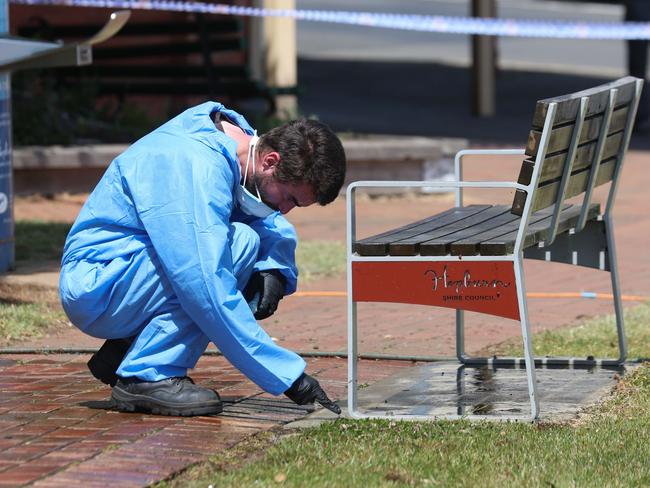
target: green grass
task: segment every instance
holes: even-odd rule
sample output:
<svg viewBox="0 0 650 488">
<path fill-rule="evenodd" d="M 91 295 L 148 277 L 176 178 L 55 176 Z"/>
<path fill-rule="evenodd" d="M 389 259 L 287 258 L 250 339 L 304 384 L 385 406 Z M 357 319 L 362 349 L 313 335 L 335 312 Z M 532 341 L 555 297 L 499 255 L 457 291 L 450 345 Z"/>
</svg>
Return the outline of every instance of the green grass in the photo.
<svg viewBox="0 0 650 488">
<path fill-rule="evenodd" d="M 40 336 L 56 328 L 69 327 L 69 322 L 62 309 L 57 290 L 52 288 L 28 285 L 9 284 L 5 282 L 0 282 L 0 346 L 16 341 Z"/>
<path fill-rule="evenodd" d="M 210 485 L 222 487 L 257 486 L 317 487 L 472 486 L 490 487 L 513 486 L 541 487 L 650 486 L 650 443 L 646 440 L 650 425 L 650 363 L 645 363 L 620 381 L 611 397 L 569 422 L 523 423 L 411 422 L 339 420 L 278 439 L 272 434 L 263 434 L 243 442 L 235 448 L 217 453 L 211 460 L 158 487 L 204 487 Z M 591 320 L 576 328 L 542 333 L 534 337 L 538 353 L 577 354 L 586 349 L 595 354 L 615 355 L 615 343 L 608 342 L 613 335 L 613 319 L 609 317 Z M 631 350 L 637 356 L 650 356 L 650 343 L 647 331 L 650 315 L 650 304 L 646 303 L 627 310 L 626 318 Z M 499 347 L 500 354 L 516 354 L 510 343 Z"/>
<path fill-rule="evenodd" d="M 299 241 L 296 253 L 296 260 L 298 267 L 301 280 L 314 280 L 326 277 L 332 277 L 344 274 L 346 267 L 346 252 L 344 243 L 336 241 L 303 240 Z"/>
<path fill-rule="evenodd" d="M 17 221 L 15 227 L 16 249 L 16 260 L 19 262 L 39 262 L 57 260 L 61 259 L 64 243 L 71 226 L 71 224 L 63 223 L 56 223 L 36 221 Z"/>
<path fill-rule="evenodd" d="M 6 303 L 0 299 L 0 344 L 5 344 L 13 341 L 35 337 L 39 337 L 54 326 L 67 324 L 68 320 L 62 310 L 57 310 L 44 304 L 28 303 Z"/>
<path fill-rule="evenodd" d="M 618 345 L 616 331 L 615 319 L 613 315 L 591 319 L 576 327 L 544 331 L 534 335 L 533 340 L 534 353 L 539 356 L 569 356 L 584 357 L 589 356 L 614 358 L 618 357 Z M 650 358 L 650 303 L 646 302 L 625 310 L 624 314 L 625 328 L 629 347 L 628 358 Z M 523 356 L 523 348 L 521 338 L 516 338 L 497 345 L 488 347 L 483 352 L 489 355 L 510 356 Z"/>
</svg>

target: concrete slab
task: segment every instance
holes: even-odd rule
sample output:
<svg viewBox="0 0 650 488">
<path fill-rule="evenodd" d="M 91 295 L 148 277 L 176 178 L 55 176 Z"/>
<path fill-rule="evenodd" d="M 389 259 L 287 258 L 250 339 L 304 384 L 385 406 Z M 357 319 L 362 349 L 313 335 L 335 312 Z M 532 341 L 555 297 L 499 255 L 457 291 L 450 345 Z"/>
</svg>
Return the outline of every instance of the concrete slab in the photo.
<svg viewBox="0 0 650 488">
<path fill-rule="evenodd" d="M 343 192 L 350 182 L 358 180 L 413 180 L 451 178 L 453 174 L 453 156 L 460 150 L 468 147 L 469 141 L 464 138 L 445 138 L 399 135 L 357 135 L 347 134 L 342 139 L 348 166 Z M 112 160 L 127 149 L 128 145 L 110 144 L 67 146 L 32 146 L 17 148 L 13 151 L 14 189 L 15 195 L 27 195 L 36 193 L 53 194 L 64 192 L 75 193 L 91 192 Z M 393 193 L 398 191 L 384 189 L 380 193 Z M 406 188 L 399 191 L 412 191 Z"/>
<path fill-rule="evenodd" d="M 485 417 L 496 420 L 510 419 L 528 421 L 530 412 L 526 373 L 524 368 L 467 367 L 454 362 L 435 362 L 421 365 L 400 371 L 391 376 L 359 390 L 359 410 L 369 415 L 404 415 L 442 417 L 453 415 L 463 415 L 469 419 Z M 538 393 L 540 400 L 541 420 L 550 421 L 567 420 L 574 417 L 578 411 L 595 404 L 610 392 L 620 377 L 630 371 L 635 365 L 627 365 L 620 368 L 590 368 L 586 369 L 560 368 L 537 368 Z M 287 424 L 285 428 L 298 428 L 314 426 L 337 417 L 324 410 L 319 410 L 301 420 Z M 346 410 L 343 415 L 349 416 Z"/>
<path fill-rule="evenodd" d="M 30 263 L 29 264 L 19 263 L 12 272 L 4 274 L 0 274 L 0 283 L 5 283 L 9 285 L 28 285 L 54 288 L 58 288 L 60 264 L 57 260 L 56 262 Z"/>
</svg>

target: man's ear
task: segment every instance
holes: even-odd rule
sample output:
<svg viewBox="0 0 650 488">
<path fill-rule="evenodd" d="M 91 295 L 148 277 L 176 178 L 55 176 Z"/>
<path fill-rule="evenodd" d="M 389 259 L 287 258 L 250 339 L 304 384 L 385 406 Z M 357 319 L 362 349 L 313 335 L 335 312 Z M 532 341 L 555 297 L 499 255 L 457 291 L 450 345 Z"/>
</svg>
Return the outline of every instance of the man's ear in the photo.
<svg viewBox="0 0 650 488">
<path fill-rule="evenodd" d="M 280 154 L 276 151 L 269 151 L 262 156 L 262 170 L 268 170 L 276 167 L 280 160 Z"/>
</svg>

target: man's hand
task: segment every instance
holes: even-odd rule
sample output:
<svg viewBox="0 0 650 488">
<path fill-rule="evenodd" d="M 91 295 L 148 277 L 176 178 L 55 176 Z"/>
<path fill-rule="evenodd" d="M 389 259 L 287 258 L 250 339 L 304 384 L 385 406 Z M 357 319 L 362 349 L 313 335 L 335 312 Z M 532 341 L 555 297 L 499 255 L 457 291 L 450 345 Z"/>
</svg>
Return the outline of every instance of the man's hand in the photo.
<svg viewBox="0 0 650 488">
<path fill-rule="evenodd" d="M 303 373 L 284 394 L 298 405 L 313 404 L 315 400 L 316 402 L 338 415 L 341 411 L 340 407 L 329 399 L 324 391 L 319 384 L 317 380 L 307 374 Z"/>
<path fill-rule="evenodd" d="M 284 297 L 285 281 L 284 277 L 278 270 L 264 270 L 266 271 L 255 272 L 251 277 L 244 292 L 244 296 L 250 306 L 255 318 L 261 320 L 268 318 L 276 311 L 279 301 Z"/>
</svg>

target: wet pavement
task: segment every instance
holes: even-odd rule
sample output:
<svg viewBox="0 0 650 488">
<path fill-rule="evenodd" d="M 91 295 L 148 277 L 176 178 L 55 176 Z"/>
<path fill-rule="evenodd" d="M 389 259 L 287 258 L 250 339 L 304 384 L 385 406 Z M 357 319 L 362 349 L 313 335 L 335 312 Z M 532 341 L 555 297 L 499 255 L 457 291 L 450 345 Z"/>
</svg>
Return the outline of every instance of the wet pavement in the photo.
<svg viewBox="0 0 650 488">
<path fill-rule="evenodd" d="M 530 407 L 525 369 L 519 367 L 465 366 L 451 360 L 432 363 L 420 363 L 411 368 L 400 370 L 387 378 L 371 383 L 359 381 L 357 410 L 359 414 L 377 418 L 398 416 L 419 421 L 421 417 L 440 420 L 461 416 L 467 420 L 530 421 Z M 619 367 L 590 367 L 580 368 L 558 367 L 539 367 L 535 370 L 540 403 L 540 421 L 561 421 L 575 418 L 578 412 L 597 403 L 610 393 L 620 379 L 634 369 L 634 363 Z M 335 418 L 329 411 L 319 410 L 284 426 L 289 429 L 312 427 Z M 343 407 L 344 415 L 348 415 L 347 404 Z"/>
<path fill-rule="evenodd" d="M 496 420 L 512 419 L 525 421 L 530 419 L 530 407 L 528 394 L 526 370 L 522 368 L 468 367 L 446 362 L 421 365 L 399 373 L 359 391 L 359 410 L 367 415 L 397 415 L 442 417 L 458 415 L 468 417 L 486 417 Z M 536 368 L 538 394 L 540 403 L 540 420 L 562 420 L 574 417 L 577 411 L 596 402 L 614 387 L 619 378 L 625 374 L 626 367 L 609 369 L 599 368 Z"/>
</svg>

